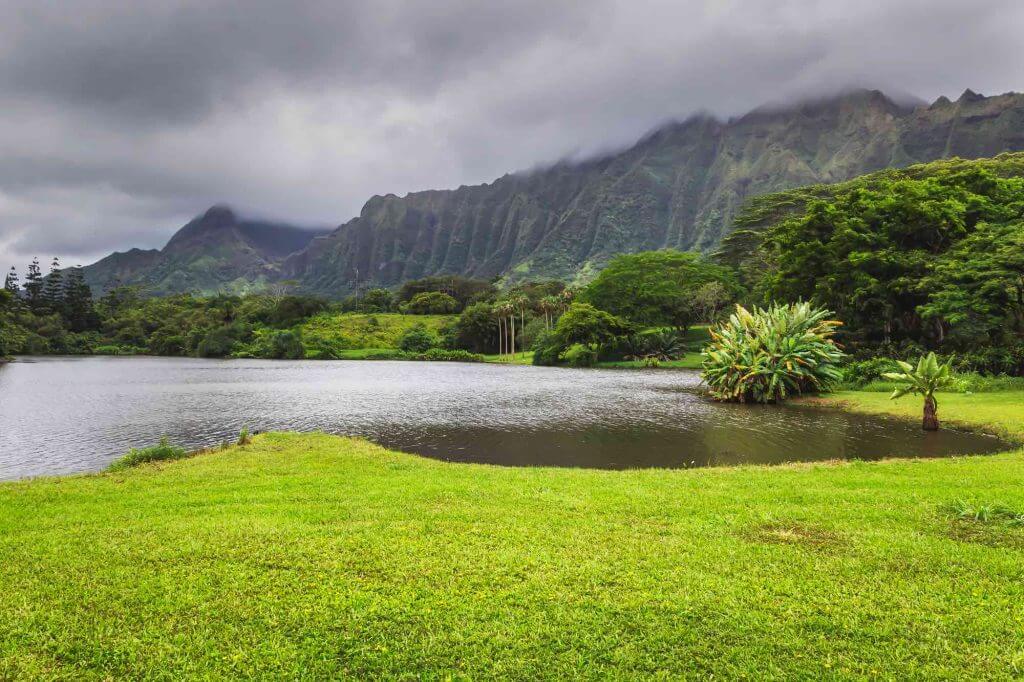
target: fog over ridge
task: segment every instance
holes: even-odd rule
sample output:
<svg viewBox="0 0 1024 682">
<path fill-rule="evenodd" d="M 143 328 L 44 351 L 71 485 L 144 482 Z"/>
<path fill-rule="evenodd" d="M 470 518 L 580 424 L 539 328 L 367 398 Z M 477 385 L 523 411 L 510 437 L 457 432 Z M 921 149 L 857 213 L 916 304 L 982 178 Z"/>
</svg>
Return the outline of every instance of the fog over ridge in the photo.
<svg viewBox="0 0 1024 682">
<path fill-rule="evenodd" d="M 475 184 L 563 159 L 581 160 L 628 146 L 653 129 L 703 110 L 724 120 L 763 105 L 823 95 L 854 87 L 878 88 L 894 99 L 956 97 L 966 88 L 989 95 L 1024 89 L 1024 54 L 1017 39 L 1024 27 L 1024 4 L 1007 0 L 866 2 L 683 2 L 596 0 L 582 4 L 522 0 L 495 7 L 466 0 L 360 2 L 233 0 L 122 3 L 106 0 L 59 3 L 0 0 L 0 266 L 23 268 L 32 255 L 85 264 L 116 249 L 161 247 L 173 231 L 212 204 L 227 203 L 246 216 L 313 226 L 336 225 L 356 215 L 369 196 Z"/>
</svg>

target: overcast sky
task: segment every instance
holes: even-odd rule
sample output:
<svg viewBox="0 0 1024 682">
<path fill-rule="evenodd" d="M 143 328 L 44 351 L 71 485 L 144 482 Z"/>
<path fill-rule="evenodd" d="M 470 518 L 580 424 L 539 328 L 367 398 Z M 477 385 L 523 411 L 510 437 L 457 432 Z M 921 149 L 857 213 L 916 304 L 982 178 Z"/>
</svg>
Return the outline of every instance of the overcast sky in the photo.
<svg viewBox="0 0 1024 682">
<path fill-rule="evenodd" d="M 371 195 L 486 182 L 507 172 L 627 144 L 657 124 L 703 110 L 728 117 L 767 102 L 858 85 L 908 93 L 930 100 L 943 94 L 954 98 L 967 87 L 988 95 L 1024 89 L 1024 3 L 1020 0 L 649 1 L 645 0 L 429 0 L 150 1 L 146 0 L 0 0 L 0 267 L 60 255 L 66 264 L 87 263 L 113 250 L 161 246 L 175 229 L 213 203 L 227 203 L 249 215 L 331 227 L 352 218 Z"/>
</svg>

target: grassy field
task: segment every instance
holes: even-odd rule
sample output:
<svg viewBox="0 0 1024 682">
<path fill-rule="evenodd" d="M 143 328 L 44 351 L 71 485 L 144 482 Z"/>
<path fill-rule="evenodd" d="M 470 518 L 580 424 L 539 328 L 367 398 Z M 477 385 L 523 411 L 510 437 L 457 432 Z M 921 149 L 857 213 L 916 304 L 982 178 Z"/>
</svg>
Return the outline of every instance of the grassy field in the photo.
<svg viewBox="0 0 1024 682">
<path fill-rule="evenodd" d="M 682 358 L 675 360 L 661 362 L 657 369 L 701 369 L 703 359 L 701 354 L 696 352 L 691 352 L 685 354 Z M 596 367 L 603 368 L 628 369 L 644 369 L 644 362 L 637 360 L 622 360 L 620 361 L 605 361 L 597 363 Z"/>
<path fill-rule="evenodd" d="M 164 678 L 485 677 L 536 679 L 653 677 L 780 678 L 1007 678 L 1024 676 L 1024 527 L 952 518 L 944 509 L 955 500 L 1024 510 L 1024 453 L 936 460 L 691 470 L 604 471 L 508 468 L 447 464 L 392 452 L 366 443 L 326 435 L 266 434 L 246 446 L 116 473 L 1 484 L 0 506 L 0 679 Z M 939 413 L 1019 434 L 1024 427 L 1024 396 L 948 396 Z M 837 396 L 858 409 L 915 412 L 916 400 L 892 404 L 875 393 Z"/>
<path fill-rule="evenodd" d="M 518 352 L 513 355 L 506 354 L 504 355 L 493 354 L 484 356 L 486 362 L 503 364 L 526 365 L 531 365 L 533 360 L 534 351 L 526 351 L 524 352 Z"/>
<path fill-rule="evenodd" d="M 442 315 L 406 315 L 395 313 L 365 314 L 347 313 L 345 314 L 321 314 L 307 320 L 300 327 L 303 338 L 308 347 L 315 348 L 322 346 L 329 346 L 334 349 L 357 350 L 370 350 L 396 348 L 399 339 L 404 332 L 420 323 L 436 334 L 444 324 L 454 319 L 456 316 Z"/>
</svg>

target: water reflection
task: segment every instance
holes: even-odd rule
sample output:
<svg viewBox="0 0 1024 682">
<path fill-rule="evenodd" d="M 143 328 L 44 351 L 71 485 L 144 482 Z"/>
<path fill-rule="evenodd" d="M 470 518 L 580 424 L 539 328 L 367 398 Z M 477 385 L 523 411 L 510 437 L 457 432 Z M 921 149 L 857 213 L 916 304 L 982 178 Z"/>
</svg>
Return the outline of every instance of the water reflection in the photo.
<svg viewBox="0 0 1024 682">
<path fill-rule="evenodd" d="M 700 395 L 696 373 L 604 371 L 441 363 L 233 361 L 160 358 L 44 358 L 0 367 L 0 478 L 97 470 L 130 447 L 151 443 L 164 434 L 189 447 L 211 445 L 234 437 L 241 428 L 315 430 L 368 437 L 384 445 L 442 459 L 523 466 L 542 465 L 607 468 L 711 466 L 840 458 L 925 457 L 994 452 L 1007 447 L 995 438 L 949 430 L 928 434 L 908 423 L 810 408 L 715 404 Z"/>
</svg>

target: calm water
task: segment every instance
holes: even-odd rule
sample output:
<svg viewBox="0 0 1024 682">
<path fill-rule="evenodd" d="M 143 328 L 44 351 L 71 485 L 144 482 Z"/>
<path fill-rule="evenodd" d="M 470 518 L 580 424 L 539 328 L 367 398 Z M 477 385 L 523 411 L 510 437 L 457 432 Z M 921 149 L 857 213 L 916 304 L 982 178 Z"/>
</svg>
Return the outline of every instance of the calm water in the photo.
<svg viewBox="0 0 1024 682">
<path fill-rule="evenodd" d="M 1005 445 L 995 438 L 950 430 L 929 434 L 904 422 L 845 414 L 837 410 L 714 404 L 701 397 L 695 372 L 583 370 L 446 363 L 277 361 L 94 357 L 90 358 L 41 358 L 0 366 L 0 479 L 98 470 L 131 447 L 153 443 L 166 433 L 173 442 L 194 448 L 234 438 L 242 427 L 258 430 L 315 430 L 365 436 L 387 446 L 441 459 L 516 465 L 548 465 L 610 468 L 703 466 L 844 458 L 871 459 L 892 456 L 939 456 L 1000 451 Z"/>
</svg>

